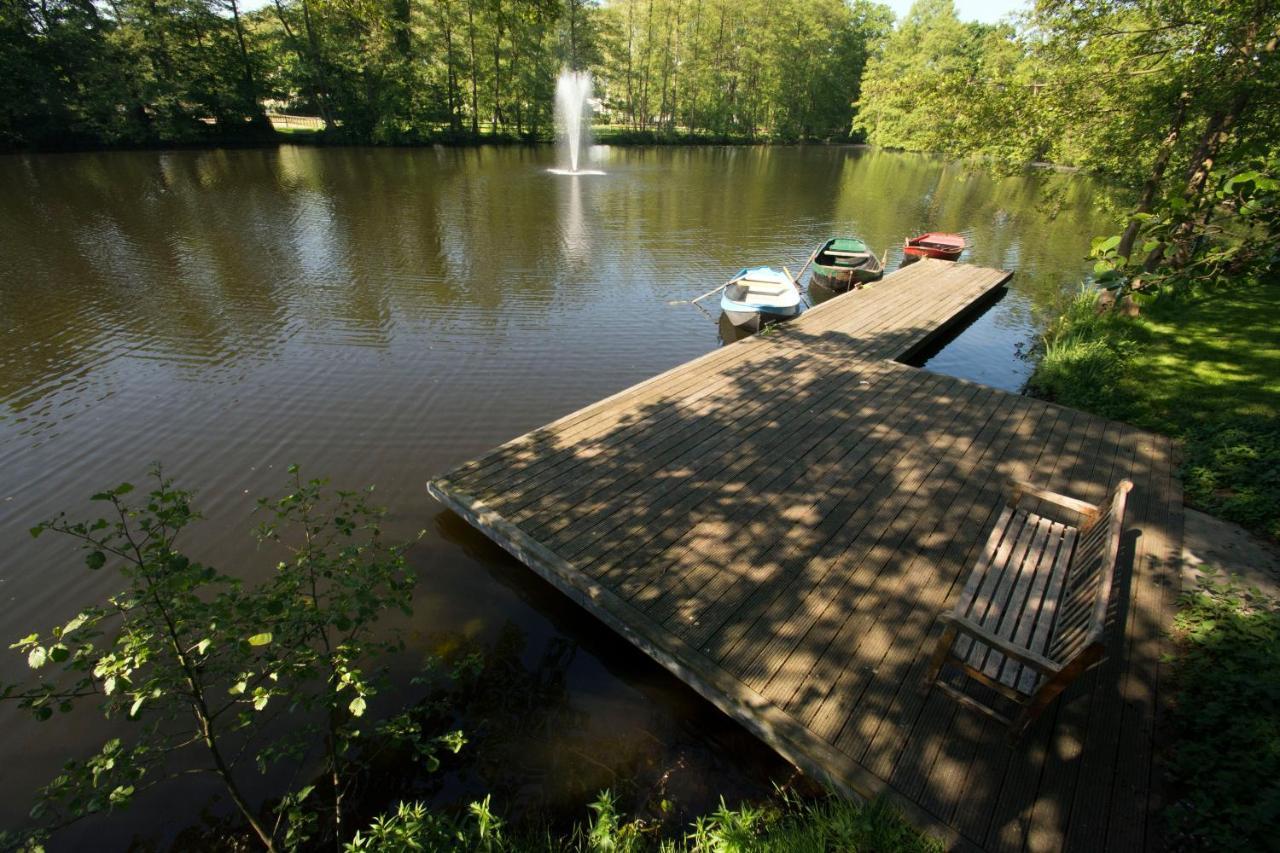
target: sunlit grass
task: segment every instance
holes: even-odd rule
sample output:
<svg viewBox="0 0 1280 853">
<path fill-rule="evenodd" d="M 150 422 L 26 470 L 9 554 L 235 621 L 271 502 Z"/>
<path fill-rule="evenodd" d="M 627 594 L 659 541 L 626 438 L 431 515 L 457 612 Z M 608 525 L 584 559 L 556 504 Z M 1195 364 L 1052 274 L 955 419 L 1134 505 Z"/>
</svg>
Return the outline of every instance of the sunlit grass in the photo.
<svg viewBox="0 0 1280 853">
<path fill-rule="evenodd" d="M 1178 438 L 1184 443 L 1183 477 L 1186 496 L 1195 506 L 1279 539 L 1280 535 L 1280 283 L 1243 283 L 1236 288 L 1191 296 L 1161 297 L 1145 307 L 1141 318 L 1129 319 L 1113 313 L 1097 314 L 1090 294 L 1082 295 L 1048 332 L 1042 358 L 1028 386 L 1036 395 Z"/>
</svg>

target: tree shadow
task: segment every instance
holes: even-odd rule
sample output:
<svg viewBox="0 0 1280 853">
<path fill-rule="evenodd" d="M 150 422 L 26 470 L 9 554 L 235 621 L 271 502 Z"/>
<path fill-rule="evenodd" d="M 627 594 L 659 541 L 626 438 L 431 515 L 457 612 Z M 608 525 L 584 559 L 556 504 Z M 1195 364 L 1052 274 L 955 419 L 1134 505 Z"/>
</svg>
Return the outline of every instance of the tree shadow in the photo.
<svg viewBox="0 0 1280 853">
<path fill-rule="evenodd" d="M 518 439 L 444 476 L 437 488 L 514 526 L 496 540 L 527 560 L 530 545 L 560 561 L 560 580 L 593 598 L 591 608 L 639 631 L 681 676 L 775 745 L 865 795 L 890 790 L 922 817 L 980 846 L 1016 847 L 1145 839 L 1163 619 L 1177 576 L 1159 565 L 1177 539 L 1167 442 L 1083 413 L 873 357 L 914 348 L 938 330 L 924 325 L 867 335 L 789 329 L 737 343 Z M 1127 476 L 1135 481 L 1111 627 L 1112 657 L 1075 684 L 1016 747 L 1007 747 L 1004 729 L 919 686 L 938 631 L 935 620 L 952 602 L 998 512 L 1008 479 L 1018 477 L 1084 500 L 1099 501 L 1111 484 Z M 733 699 L 709 694 L 716 678 L 742 688 Z"/>
</svg>

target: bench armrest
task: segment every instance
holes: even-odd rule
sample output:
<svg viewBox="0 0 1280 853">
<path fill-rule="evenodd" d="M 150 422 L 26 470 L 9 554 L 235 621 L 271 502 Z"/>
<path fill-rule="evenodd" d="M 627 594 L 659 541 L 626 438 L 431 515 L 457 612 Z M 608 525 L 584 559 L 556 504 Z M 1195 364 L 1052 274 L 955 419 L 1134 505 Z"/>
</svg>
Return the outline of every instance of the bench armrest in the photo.
<svg viewBox="0 0 1280 853">
<path fill-rule="evenodd" d="M 1016 506 L 1020 499 L 1025 496 L 1037 498 L 1075 512 L 1088 516 L 1096 515 L 1100 510 L 1099 506 L 1043 489 L 1023 480 L 1013 479 L 1009 485 L 1010 489 L 1008 501 L 1011 506 Z"/>
<path fill-rule="evenodd" d="M 944 622 L 953 626 L 960 632 L 965 634 L 1012 659 L 1048 675 L 1054 675 L 1061 670 L 1062 666 L 1046 657 L 1030 650 L 1014 644 L 994 634 L 971 619 L 953 614 L 945 614 L 941 617 Z"/>
</svg>

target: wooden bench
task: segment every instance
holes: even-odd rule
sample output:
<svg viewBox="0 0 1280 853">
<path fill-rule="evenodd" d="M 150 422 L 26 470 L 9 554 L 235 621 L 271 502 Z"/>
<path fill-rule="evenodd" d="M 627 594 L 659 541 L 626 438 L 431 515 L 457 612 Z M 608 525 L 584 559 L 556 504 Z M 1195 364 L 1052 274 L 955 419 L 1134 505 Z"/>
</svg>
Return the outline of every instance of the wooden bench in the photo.
<svg viewBox="0 0 1280 853">
<path fill-rule="evenodd" d="M 981 711 L 1010 726 L 1010 739 L 1015 741 L 1064 688 L 1103 657 L 1105 624 L 1119 551 L 1125 505 L 1132 483 L 1123 479 L 1098 506 L 1050 492 L 1021 481 L 1013 481 L 1007 501 L 985 545 L 980 560 L 969 575 L 953 610 L 940 618 L 945 628 L 931 659 L 924 689 L 935 684 L 964 705 Z M 939 679 L 943 666 L 957 664 L 966 675 L 1022 707 L 1012 720 L 992 706 Z"/>
</svg>

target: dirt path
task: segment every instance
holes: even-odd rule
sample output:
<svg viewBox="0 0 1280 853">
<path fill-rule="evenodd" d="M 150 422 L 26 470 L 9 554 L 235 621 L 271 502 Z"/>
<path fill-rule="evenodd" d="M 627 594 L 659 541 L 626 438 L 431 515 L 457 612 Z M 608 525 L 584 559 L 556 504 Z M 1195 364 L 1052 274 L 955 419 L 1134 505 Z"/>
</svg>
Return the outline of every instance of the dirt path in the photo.
<svg viewBox="0 0 1280 853">
<path fill-rule="evenodd" d="M 1280 548 L 1255 536 L 1240 526 L 1214 517 L 1188 507 L 1186 511 L 1183 554 L 1183 587 L 1190 590 L 1205 568 L 1218 567 L 1233 575 L 1240 575 L 1246 585 L 1256 586 L 1269 596 L 1280 596 Z"/>
</svg>

